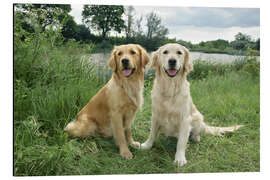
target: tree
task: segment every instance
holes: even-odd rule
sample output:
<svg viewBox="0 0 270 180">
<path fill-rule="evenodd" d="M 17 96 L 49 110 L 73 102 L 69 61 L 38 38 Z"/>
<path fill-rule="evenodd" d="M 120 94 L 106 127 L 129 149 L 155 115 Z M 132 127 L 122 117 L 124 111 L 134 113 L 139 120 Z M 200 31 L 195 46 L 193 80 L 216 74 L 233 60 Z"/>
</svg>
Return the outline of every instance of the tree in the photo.
<svg viewBox="0 0 270 180">
<path fill-rule="evenodd" d="M 231 42 L 232 47 L 238 50 L 247 50 L 250 46 L 252 41 L 251 40 L 251 36 L 244 34 L 240 32 L 239 33 L 235 35 L 235 40 Z"/>
<path fill-rule="evenodd" d="M 255 49 L 256 50 L 260 51 L 260 38 L 258 38 L 256 42 Z"/>
<path fill-rule="evenodd" d="M 67 39 L 75 38 L 76 33 L 77 31 L 77 27 L 78 29 L 77 25 L 72 16 L 68 15 L 63 19 L 63 26 L 61 30 L 61 34 Z"/>
<path fill-rule="evenodd" d="M 238 41 L 243 41 L 250 42 L 251 40 L 251 36 L 246 34 L 244 34 L 240 32 L 239 33 L 235 35 L 235 40 Z"/>
<path fill-rule="evenodd" d="M 83 41 L 85 42 L 90 41 L 91 37 L 91 35 L 89 29 L 83 24 L 81 24 L 77 26 L 77 30 L 76 32 L 75 39 L 78 41 Z"/>
<path fill-rule="evenodd" d="M 190 42 L 188 42 L 183 40 L 179 40 L 176 42 L 190 49 L 193 48 L 193 44 Z"/>
<path fill-rule="evenodd" d="M 16 4 L 15 7 L 15 11 L 19 11 L 27 17 L 30 14 L 36 19 L 38 24 L 41 26 L 42 30 L 42 32 L 45 31 L 46 27 L 52 24 L 57 24 L 61 26 L 62 23 L 65 18 L 71 10 L 71 5 L 57 4 Z M 32 22 L 28 23 L 31 24 L 31 23 Z"/>
<path fill-rule="evenodd" d="M 147 15 L 146 16 L 146 29 L 147 27 L 146 35 L 146 39 L 142 42 L 144 42 L 144 47 L 149 50 L 156 50 L 159 46 L 163 45 L 166 41 L 166 35 L 168 34 L 168 30 L 165 26 L 161 25 L 161 19 L 158 15 L 153 12 L 152 12 Z"/>
<path fill-rule="evenodd" d="M 116 30 L 119 34 L 125 26 L 124 25 L 124 20 L 122 19 L 122 15 L 124 12 L 124 8 L 123 6 L 109 5 L 84 5 L 82 13 L 83 18 L 83 22 L 86 24 L 90 24 L 91 27 L 101 32 L 103 39 L 106 39 L 107 34 L 112 30 Z"/>
<path fill-rule="evenodd" d="M 139 37 L 143 36 L 143 32 L 141 23 L 143 19 L 143 16 L 140 17 L 140 18 L 135 21 L 135 28 L 133 29 L 135 29 L 132 33 L 134 37 Z"/>
<path fill-rule="evenodd" d="M 219 40 L 212 41 L 213 46 L 214 48 L 223 50 L 227 47 L 229 47 L 229 42 L 225 40 L 221 39 L 217 39 Z"/>
<path fill-rule="evenodd" d="M 147 37 L 148 39 L 152 39 L 155 36 L 161 38 L 165 38 L 165 37 L 168 33 L 168 29 L 162 25 L 161 24 L 161 18 L 157 16 L 158 15 L 153 12 L 151 12 L 151 13 L 147 15 L 147 25 L 146 23 L 147 29 Z"/>
<path fill-rule="evenodd" d="M 134 18 L 133 19 L 134 14 L 134 10 L 135 10 L 133 6 L 129 6 L 126 8 L 126 12 L 127 20 L 125 29 L 126 35 L 126 39 L 128 40 L 131 36 L 133 34 L 133 30 Z"/>
</svg>

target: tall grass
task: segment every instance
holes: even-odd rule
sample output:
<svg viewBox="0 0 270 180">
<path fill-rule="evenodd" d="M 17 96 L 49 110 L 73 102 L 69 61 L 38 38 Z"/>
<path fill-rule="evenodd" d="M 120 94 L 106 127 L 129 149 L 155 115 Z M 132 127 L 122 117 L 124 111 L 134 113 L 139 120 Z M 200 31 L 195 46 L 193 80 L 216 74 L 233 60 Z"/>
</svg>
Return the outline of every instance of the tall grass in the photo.
<svg viewBox="0 0 270 180">
<path fill-rule="evenodd" d="M 194 70 L 188 75 L 188 79 L 203 79 L 212 74 L 221 75 L 225 75 L 226 73 L 233 72 L 241 72 L 250 74 L 257 77 L 260 75 L 260 62 L 256 59 L 257 58 L 252 56 L 248 56 L 245 58 L 236 60 L 231 63 L 221 63 L 213 62 L 205 60 L 198 59 L 193 62 L 193 68 Z"/>
<path fill-rule="evenodd" d="M 82 63 L 80 54 L 90 53 L 92 46 L 81 45 L 72 41 L 66 43 L 60 46 L 58 43 L 62 40 L 58 33 L 51 30 L 41 33 L 36 29 L 36 33 L 29 35 L 25 34 L 22 29 L 17 26 L 19 22 L 16 22 L 14 39 L 14 175 L 44 175 L 55 174 L 60 163 L 63 159 L 63 163 L 74 156 L 73 150 L 69 151 L 70 148 L 73 149 L 79 148 L 74 146 L 74 141 L 68 141 L 66 134 L 63 133 L 63 127 L 70 121 L 75 118 L 77 113 L 101 87 L 104 84 L 98 76 L 99 71 L 90 63 Z M 27 37 L 23 40 L 20 38 L 23 33 Z M 63 156 L 67 158 L 64 161 Z"/>
</svg>

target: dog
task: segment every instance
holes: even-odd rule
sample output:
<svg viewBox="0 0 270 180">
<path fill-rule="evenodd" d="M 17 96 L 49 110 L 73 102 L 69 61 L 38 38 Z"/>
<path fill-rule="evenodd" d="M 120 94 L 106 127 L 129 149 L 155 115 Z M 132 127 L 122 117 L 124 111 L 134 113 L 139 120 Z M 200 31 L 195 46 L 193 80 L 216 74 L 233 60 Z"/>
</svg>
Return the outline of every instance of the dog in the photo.
<svg viewBox="0 0 270 180">
<path fill-rule="evenodd" d="M 131 126 L 137 110 L 142 106 L 143 102 L 144 72 L 145 67 L 150 60 L 147 53 L 140 45 L 132 44 L 116 46 L 112 52 L 111 57 L 109 61 L 109 65 L 112 70 L 112 77 L 108 82 L 89 102 L 77 115 L 77 120 L 71 122 L 63 129 L 71 136 L 84 138 L 90 135 L 99 134 L 105 137 L 113 137 L 120 150 L 120 155 L 126 159 L 131 159 L 133 156 L 128 147 L 127 141 L 133 146 L 138 148 L 140 147 L 140 143 L 133 140 L 131 132 Z"/>
<path fill-rule="evenodd" d="M 154 84 L 151 94 L 152 98 L 152 115 L 150 135 L 146 141 L 141 145 L 140 149 L 150 149 L 154 142 L 159 131 L 163 132 L 167 136 L 173 136 L 178 138 L 175 159 L 175 163 L 180 167 L 186 164 L 187 162 L 185 155 L 186 144 L 187 144 L 189 137 L 194 141 L 200 141 L 200 133 L 216 135 L 221 135 L 227 132 L 232 132 L 240 128 L 240 125 L 229 127 L 216 127 L 208 126 L 204 121 L 203 115 L 198 111 L 192 100 L 190 93 L 190 85 L 186 78 L 188 73 L 193 69 L 192 61 L 191 61 L 188 49 L 179 44 L 174 43 L 170 43 L 161 47 L 155 52 L 152 53 L 152 62 L 151 67 L 156 69 Z"/>
</svg>

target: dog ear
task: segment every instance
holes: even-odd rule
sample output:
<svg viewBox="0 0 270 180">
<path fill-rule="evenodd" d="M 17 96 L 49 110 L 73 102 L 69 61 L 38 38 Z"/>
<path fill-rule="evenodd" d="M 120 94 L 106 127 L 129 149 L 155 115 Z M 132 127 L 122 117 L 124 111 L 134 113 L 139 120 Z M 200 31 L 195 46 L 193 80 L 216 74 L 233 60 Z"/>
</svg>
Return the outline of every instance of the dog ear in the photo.
<svg viewBox="0 0 270 180">
<path fill-rule="evenodd" d="M 116 55 L 116 50 L 114 49 L 111 54 L 111 57 L 109 61 L 109 65 L 113 72 L 116 72 L 117 70 Z"/>
<path fill-rule="evenodd" d="M 140 56 L 142 67 L 145 68 L 145 67 L 149 62 L 150 60 L 148 55 L 146 51 L 142 46 L 138 45 L 137 46 L 140 52 Z"/>
<path fill-rule="evenodd" d="M 193 66 L 192 61 L 190 58 L 190 54 L 188 49 L 186 48 L 184 48 L 185 53 L 184 68 L 184 72 L 188 73 L 193 70 Z"/>
<path fill-rule="evenodd" d="M 156 51 L 152 53 L 152 59 L 151 57 L 152 61 L 152 62 L 150 66 L 150 69 L 155 68 L 158 66 L 157 59 L 158 61 L 158 51 Z"/>
</svg>

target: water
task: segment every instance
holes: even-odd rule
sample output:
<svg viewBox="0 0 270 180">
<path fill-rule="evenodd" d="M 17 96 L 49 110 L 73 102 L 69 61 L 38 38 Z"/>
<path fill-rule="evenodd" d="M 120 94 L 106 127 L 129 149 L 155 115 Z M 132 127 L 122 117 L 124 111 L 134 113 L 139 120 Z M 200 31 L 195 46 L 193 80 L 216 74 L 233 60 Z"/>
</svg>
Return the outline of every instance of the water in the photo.
<svg viewBox="0 0 270 180">
<path fill-rule="evenodd" d="M 221 54 L 215 54 L 196 52 L 192 52 L 191 51 L 190 56 L 192 60 L 192 61 L 200 59 L 201 60 L 206 60 L 211 62 L 220 63 L 231 63 L 236 60 L 240 60 L 245 58 L 246 56 L 235 55 Z"/>
</svg>

